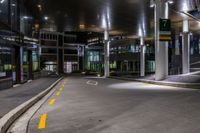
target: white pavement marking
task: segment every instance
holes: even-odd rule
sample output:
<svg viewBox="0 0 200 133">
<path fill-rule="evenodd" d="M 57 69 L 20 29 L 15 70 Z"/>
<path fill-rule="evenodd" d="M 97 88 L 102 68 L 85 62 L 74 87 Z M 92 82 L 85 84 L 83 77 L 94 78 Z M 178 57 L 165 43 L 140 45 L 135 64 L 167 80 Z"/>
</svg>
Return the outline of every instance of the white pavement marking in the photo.
<svg viewBox="0 0 200 133">
<path fill-rule="evenodd" d="M 86 84 L 91 85 L 97 86 L 98 84 L 98 82 L 96 81 L 92 81 L 90 80 L 86 82 Z"/>
<path fill-rule="evenodd" d="M 14 88 L 21 86 L 21 84 L 15 84 L 17 85 L 13 85 L 13 89 Z"/>
</svg>

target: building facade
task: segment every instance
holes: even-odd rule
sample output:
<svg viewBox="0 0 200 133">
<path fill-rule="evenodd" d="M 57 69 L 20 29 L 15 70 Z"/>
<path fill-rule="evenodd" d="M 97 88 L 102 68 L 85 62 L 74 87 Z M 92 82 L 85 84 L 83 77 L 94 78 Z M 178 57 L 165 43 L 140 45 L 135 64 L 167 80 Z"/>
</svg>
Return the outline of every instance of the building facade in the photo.
<svg viewBox="0 0 200 133">
<path fill-rule="evenodd" d="M 140 41 L 137 39 L 131 39 L 125 38 L 123 39 L 115 40 L 111 41 L 110 46 L 110 68 L 112 72 L 115 72 L 127 74 L 139 74 L 140 72 Z M 155 64 L 154 47 L 151 41 L 145 41 L 145 47 L 146 45 L 145 54 L 145 72 L 147 73 L 151 73 L 155 72 Z"/>
<path fill-rule="evenodd" d="M 82 45 L 77 43 L 76 40 L 76 35 L 65 35 L 67 34 L 57 32 L 41 31 L 40 33 L 41 55 L 41 63 L 43 70 L 47 70 L 47 71 L 56 73 L 58 74 L 75 72 L 80 70 L 80 66 L 81 58 L 83 58 L 83 54 L 81 54 L 83 49 L 83 47 Z"/>
<path fill-rule="evenodd" d="M 27 6 L 27 0 L 5 0 L 1 2 L 0 3 L 0 88 L 2 89 L 12 87 L 13 84 L 16 84 L 23 83 L 29 80 L 37 77 L 39 70 L 39 53 L 38 55 L 39 47 L 39 43 L 38 39 L 33 38 L 33 37 L 32 33 L 36 17 L 32 13 L 33 9 L 31 7 Z M 26 23 L 21 23 L 24 22 Z"/>
</svg>

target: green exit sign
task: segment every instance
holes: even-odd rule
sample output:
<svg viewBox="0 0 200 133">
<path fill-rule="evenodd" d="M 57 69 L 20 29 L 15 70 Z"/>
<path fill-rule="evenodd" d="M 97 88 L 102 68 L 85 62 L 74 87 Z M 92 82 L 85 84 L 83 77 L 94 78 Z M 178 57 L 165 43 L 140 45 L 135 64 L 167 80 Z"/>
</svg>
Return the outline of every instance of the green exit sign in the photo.
<svg viewBox="0 0 200 133">
<path fill-rule="evenodd" d="M 160 31 L 171 31 L 171 23 L 170 19 L 160 19 Z"/>
</svg>

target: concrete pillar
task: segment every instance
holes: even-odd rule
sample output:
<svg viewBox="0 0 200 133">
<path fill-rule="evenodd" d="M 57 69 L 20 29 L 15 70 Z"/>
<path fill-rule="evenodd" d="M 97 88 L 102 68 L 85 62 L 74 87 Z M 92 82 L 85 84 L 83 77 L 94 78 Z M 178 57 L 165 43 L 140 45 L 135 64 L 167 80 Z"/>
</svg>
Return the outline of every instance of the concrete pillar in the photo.
<svg viewBox="0 0 200 133">
<path fill-rule="evenodd" d="M 20 83 L 23 83 L 24 81 L 24 75 L 23 62 L 23 54 L 24 50 L 23 47 L 20 47 Z"/>
<path fill-rule="evenodd" d="M 77 66 L 77 70 L 80 71 L 80 47 L 81 46 L 77 45 L 77 61 L 78 65 Z"/>
<path fill-rule="evenodd" d="M 127 73 L 129 71 L 128 67 L 129 69 L 129 62 L 127 60 L 126 65 L 126 71 Z"/>
<path fill-rule="evenodd" d="M 145 50 L 144 37 L 140 37 L 140 48 L 141 46 L 140 51 L 140 76 L 143 76 L 141 77 L 145 76 Z"/>
<path fill-rule="evenodd" d="M 178 28 L 175 30 L 175 55 L 180 55 L 180 48 L 179 43 L 180 45 L 179 40 L 180 32 Z"/>
<path fill-rule="evenodd" d="M 188 20 L 184 20 L 183 22 L 183 26 L 182 41 L 182 73 L 185 74 L 189 73 L 190 71 L 190 39 L 189 26 L 189 22 Z"/>
<path fill-rule="evenodd" d="M 160 39 L 160 35 L 159 24 L 160 18 L 167 19 L 168 19 L 169 14 L 168 13 L 169 11 L 168 6 L 168 2 L 167 2 L 163 0 L 155 0 L 155 8 L 154 12 L 155 16 L 155 51 L 156 65 L 155 80 L 161 80 L 165 79 L 168 75 L 168 42 L 161 42 Z"/>
<path fill-rule="evenodd" d="M 104 44 L 105 42 L 104 47 L 104 77 L 109 77 L 110 76 L 109 65 L 109 60 L 110 52 L 109 54 L 110 46 L 109 42 L 110 44 L 109 39 L 109 32 L 110 31 L 106 30 L 104 32 L 104 42 L 105 40 Z"/>
</svg>

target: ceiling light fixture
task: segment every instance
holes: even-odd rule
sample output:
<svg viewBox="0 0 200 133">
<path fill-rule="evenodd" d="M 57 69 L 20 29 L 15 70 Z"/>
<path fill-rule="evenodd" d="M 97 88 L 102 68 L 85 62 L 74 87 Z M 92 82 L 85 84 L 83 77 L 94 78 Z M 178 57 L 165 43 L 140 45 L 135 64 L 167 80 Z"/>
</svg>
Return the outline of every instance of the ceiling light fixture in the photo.
<svg viewBox="0 0 200 133">
<path fill-rule="evenodd" d="M 46 16 L 45 15 L 44 20 L 48 20 L 50 18 Z"/>
<path fill-rule="evenodd" d="M 23 19 L 28 19 L 30 17 L 26 16 L 23 16 Z"/>
<path fill-rule="evenodd" d="M 6 0 L 1 0 L 0 3 L 2 3 Z"/>
<path fill-rule="evenodd" d="M 172 0 L 168 0 L 169 5 L 170 4 L 173 4 L 175 2 Z"/>
<path fill-rule="evenodd" d="M 155 5 L 155 0 L 150 0 L 150 6 L 152 9 Z"/>
</svg>

